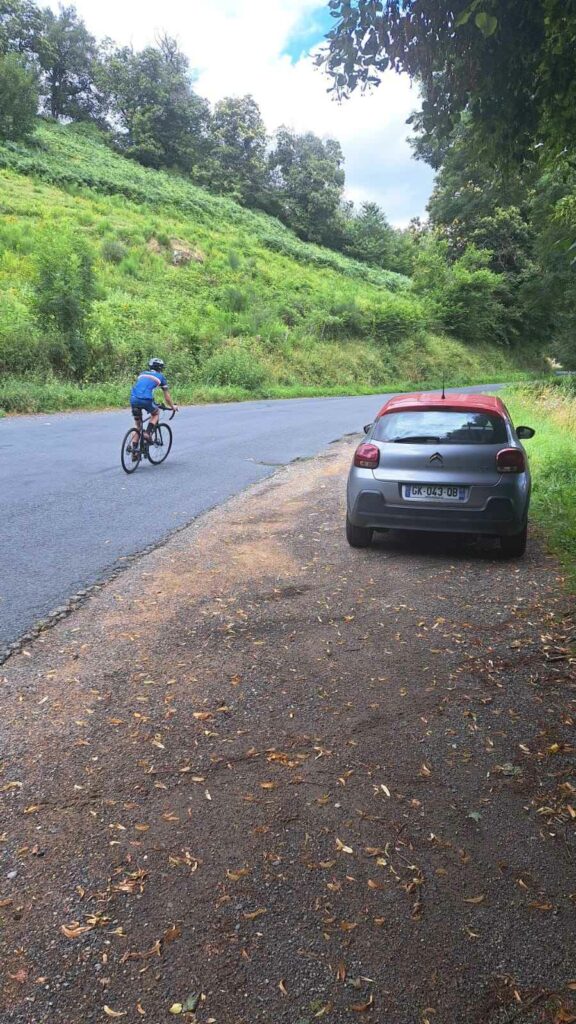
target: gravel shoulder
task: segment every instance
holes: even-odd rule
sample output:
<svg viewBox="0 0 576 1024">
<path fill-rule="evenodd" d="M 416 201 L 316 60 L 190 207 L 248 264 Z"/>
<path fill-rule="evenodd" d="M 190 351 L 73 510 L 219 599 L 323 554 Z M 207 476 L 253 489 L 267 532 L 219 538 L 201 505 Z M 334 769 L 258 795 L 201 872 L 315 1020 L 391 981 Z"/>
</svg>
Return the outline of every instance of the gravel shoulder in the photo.
<svg viewBox="0 0 576 1024">
<path fill-rule="evenodd" d="M 295 464 L 206 515 L 91 595 L 85 604 L 0 667 L 0 1017 L 7 1024 L 89 1024 L 110 1019 L 236 1024 L 340 1024 L 356 1020 L 395 1024 L 496 1024 L 576 1020 L 574 917 L 576 908 L 574 717 L 576 710 L 573 604 L 564 592 L 558 568 L 535 540 L 521 563 L 503 561 L 494 547 L 385 534 L 368 551 L 352 551 L 343 538 L 344 482 L 353 442 L 335 444 L 315 460 Z"/>
</svg>

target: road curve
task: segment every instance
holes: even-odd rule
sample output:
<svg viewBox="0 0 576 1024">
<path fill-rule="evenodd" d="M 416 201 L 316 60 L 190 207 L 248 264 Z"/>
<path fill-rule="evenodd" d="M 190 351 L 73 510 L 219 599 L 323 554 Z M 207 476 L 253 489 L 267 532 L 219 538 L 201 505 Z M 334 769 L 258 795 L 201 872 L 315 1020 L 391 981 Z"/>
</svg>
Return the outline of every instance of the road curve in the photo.
<svg viewBox="0 0 576 1024">
<path fill-rule="evenodd" d="M 127 558 L 160 541 L 207 510 L 296 459 L 312 457 L 338 438 L 361 429 L 389 394 L 356 397 L 266 401 L 185 407 L 174 421 L 175 443 L 167 462 L 158 468 L 145 464 L 130 478 L 122 472 L 119 460 L 121 439 L 130 422 L 127 412 L 78 413 L 6 418 L 0 422 L 0 505 L 2 574 L 0 580 L 0 651 L 80 590 L 107 576 Z M 488 385 L 466 389 L 471 392 L 494 388 Z"/>
</svg>

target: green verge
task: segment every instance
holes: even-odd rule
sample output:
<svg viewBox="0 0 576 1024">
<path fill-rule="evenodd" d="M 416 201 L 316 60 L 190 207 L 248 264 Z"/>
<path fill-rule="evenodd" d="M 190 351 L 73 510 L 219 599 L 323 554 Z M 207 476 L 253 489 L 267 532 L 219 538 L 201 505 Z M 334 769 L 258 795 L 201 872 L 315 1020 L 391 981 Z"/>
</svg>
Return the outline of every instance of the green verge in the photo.
<svg viewBox="0 0 576 1024">
<path fill-rule="evenodd" d="M 576 591 L 576 388 L 571 379 L 544 386 L 536 385 L 517 387 L 500 394 L 510 411 L 514 423 L 532 426 L 536 431 L 536 436 L 526 444 L 533 476 L 533 489 L 530 515 L 542 527 L 550 549 L 560 560 L 565 570 L 569 587 Z"/>
<path fill-rule="evenodd" d="M 22 379 L 7 377 L 0 386 L 0 416 L 8 414 L 35 414 L 45 412 L 57 412 L 127 408 L 131 382 L 127 379 L 103 384 L 91 384 L 81 385 L 52 378 L 44 379 Z M 380 385 L 361 386 L 354 383 L 331 386 L 295 384 L 262 386 L 253 391 L 238 387 L 212 387 L 193 383 L 186 385 L 179 382 L 173 389 L 173 396 L 179 405 L 218 403 L 259 400 L 354 396 L 439 389 L 443 383 L 438 375 L 416 382 L 393 378 L 383 379 Z M 477 384 L 528 382 L 534 375 L 527 372 L 515 371 L 496 373 L 486 369 L 483 373 L 462 377 L 457 374 L 445 377 L 446 388 Z"/>
</svg>

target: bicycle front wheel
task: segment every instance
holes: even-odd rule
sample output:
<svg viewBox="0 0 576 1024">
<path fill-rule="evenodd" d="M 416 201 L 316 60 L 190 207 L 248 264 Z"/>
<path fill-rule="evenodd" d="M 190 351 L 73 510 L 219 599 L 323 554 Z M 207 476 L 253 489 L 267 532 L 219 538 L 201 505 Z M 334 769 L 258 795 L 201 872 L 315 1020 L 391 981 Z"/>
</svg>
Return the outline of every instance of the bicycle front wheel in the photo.
<svg viewBox="0 0 576 1024">
<path fill-rule="evenodd" d="M 165 423 L 161 423 L 156 427 L 152 441 L 148 444 L 148 457 L 150 462 L 155 465 L 160 464 L 166 459 L 171 449 L 173 437 L 171 428 Z"/>
<path fill-rule="evenodd" d="M 142 455 L 141 448 L 141 438 L 139 435 L 136 450 L 133 447 L 133 441 L 134 429 L 130 429 L 126 434 L 122 443 L 121 456 L 121 462 L 123 470 L 128 474 L 133 473 L 138 467 L 140 463 Z"/>
</svg>

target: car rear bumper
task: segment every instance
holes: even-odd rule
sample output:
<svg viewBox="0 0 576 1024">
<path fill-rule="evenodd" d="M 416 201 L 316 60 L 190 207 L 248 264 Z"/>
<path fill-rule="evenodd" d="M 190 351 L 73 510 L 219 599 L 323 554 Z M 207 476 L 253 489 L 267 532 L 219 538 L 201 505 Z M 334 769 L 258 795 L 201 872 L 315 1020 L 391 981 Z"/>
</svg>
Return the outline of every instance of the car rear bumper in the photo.
<svg viewBox="0 0 576 1024">
<path fill-rule="evenodd" d="M 353 507 L 347 511 L 352 525 L 378 529 L 390 529 L 464 533 L 490 535 L 515 535 L 524 528 L 527 509 L 519 510 L 512 500 L 506 497 L 490 497 L 483 509 L 470 509 L 450 507 L 421 507 L 393 505 L 387 502 L 380 491 L 365 489 L 357 494 Z"/>
</svg>

